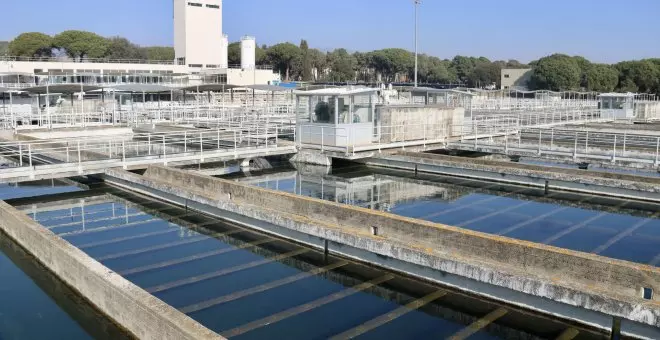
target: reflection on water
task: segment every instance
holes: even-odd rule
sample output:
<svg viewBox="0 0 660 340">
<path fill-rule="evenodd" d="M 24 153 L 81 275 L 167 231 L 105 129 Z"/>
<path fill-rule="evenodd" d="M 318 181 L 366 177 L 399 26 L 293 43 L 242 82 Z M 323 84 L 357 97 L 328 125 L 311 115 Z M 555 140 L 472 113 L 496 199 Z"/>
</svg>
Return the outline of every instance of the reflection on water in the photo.
<svg viewBox="0 0 660 340">
<path fill-rule="evenodd" d="M 660 265 L 660 205 L 656 204 L 561 192 L 555 192 L 545 195 L 542 190 L 528 187 L 471 180 L 453 177 L 431 175 L 356 166 L 333 169 L 306 166 L 298 170 L 291 168 L 282 168 L 259 172 L 231 174 L 223 177 L 258 186 L 336 202 L 389 212 L 400 215 L 525 240 L 657 266 Z"/>
<path fill-rule="evenodd" d="M 100 315 L 96 310 L 40 264 L 5 234 L 0 231 L 0 339 L 122 339 L 127 337 L 114 324 Z M 15 198 L 65 192 L 78 191 L 78 187 L 62 184 L 51 180 L 14 185 L 0 184 L 0 199 Z"/>
<path fill-rule="evenodd" d="M 41 180 L 43 181 L 38 181 L 18 183 L 0 183 L 0 200 L 5 200 L 17 198 L 37 196 L 69 192 L 82 190 L 77 187 L 57 180 Z"/>
<path fill-rule="evenodd" d="M 481 318 L 501 308 L 499 304 L 428 283 L 398 276 L 380 269 L 357 263 L 229 223 L 197 212 L 119 190 L 98 195 L 91 192 L 83 198 L 56 197 L 50 200 L 16 206 L 60 237 L 155 296 L 220 334 L 241 339 L 324 339 L 334 335 L 348 334 L 370 339 L 427 339 L 444 338 L 468 329 Z M 505 313 L 476 329 L 470 339 L 534 339 L 538 336 L 554 338 L 570 326 L 558 320 L 507 307 Z M 405 201 L 410 198 L 403 193 L 365 193 L 349 195 L 350 188 L 362 188 L 361 184 L 354 187 L 342 185 L 330 195 L 358 202 L 372 202 L 378 194 Z M 444 197 L 451 201 L 450 191 L 422 188 L 417 185 L 398 185 L 401 190 L 415 190 L 431 197 Z M 598 339 L 600 334 L 584 331 L 577 337 L 583 339 Z"/>
</svg>

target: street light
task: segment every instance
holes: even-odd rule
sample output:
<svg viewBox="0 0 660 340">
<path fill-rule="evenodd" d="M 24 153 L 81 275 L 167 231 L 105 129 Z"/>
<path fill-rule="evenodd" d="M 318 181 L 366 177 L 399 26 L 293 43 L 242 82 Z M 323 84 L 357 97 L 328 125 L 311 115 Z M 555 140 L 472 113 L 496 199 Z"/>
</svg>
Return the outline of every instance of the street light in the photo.
<svg viewBox="0 0 660 340">
<path fill-rule="evenodd" d="M 414 36 L 415 54 L 415 60 L 414 81 L 414 86 L 417 87 L 418 85 L 418 31 L 417 22 L 418 12 L 418 8 L 421 3 L 421 0 L 412 0 L 414 1 L 415 13 L 415 32 Z"/>
</svg>

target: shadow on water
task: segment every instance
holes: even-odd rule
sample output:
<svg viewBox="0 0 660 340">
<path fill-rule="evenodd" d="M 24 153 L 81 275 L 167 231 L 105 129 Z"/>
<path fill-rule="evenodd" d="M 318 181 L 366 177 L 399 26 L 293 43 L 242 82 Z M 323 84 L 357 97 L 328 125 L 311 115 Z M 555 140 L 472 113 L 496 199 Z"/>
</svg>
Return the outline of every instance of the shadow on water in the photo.
<svg viewBox="0 0 660 340">
<path fill-rule="evenodd" d="M 44 292 L 86 332 L 92 337 L 96 339 L 106 340 L 115 339 L 134 339 L 128 333 L 106 317 L 91 304 L 42 265 L 30 254 L 12 240 L 5 234 L 0 231 L 0 252 L 4 254 Z M 0 339 L 4 338 L 0 334 Z"/>
</svg>

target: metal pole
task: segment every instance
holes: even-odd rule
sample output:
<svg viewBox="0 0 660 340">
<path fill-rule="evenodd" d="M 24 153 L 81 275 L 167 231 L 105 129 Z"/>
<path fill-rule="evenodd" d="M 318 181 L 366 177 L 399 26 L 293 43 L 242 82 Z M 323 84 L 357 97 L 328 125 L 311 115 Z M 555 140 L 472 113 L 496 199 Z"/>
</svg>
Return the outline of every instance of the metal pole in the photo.
<svg viewBox="0 0 660 340">
<path fill-rule="evenodd" d="M 417 87 L 418 85 L 418 29 L 417 25 L 418 15 L 418 7 L 421 3 L 421 0 L 414 0 L 415 14 L 415 38 L 414 36 L 415 43 L 414 41 L 415 49 L 415 60 L 414 81 L 414 86 Z"/>
<path fill-rule="evenodd" d="M 10 90 L 9 94 L 10 108 L 9 106 L 12 123 L 12 128 L 16 129 L 17 125 L 16 118 L 15 120 L 13 109 L 13 100 L 12 93 Z"/>
</svg>

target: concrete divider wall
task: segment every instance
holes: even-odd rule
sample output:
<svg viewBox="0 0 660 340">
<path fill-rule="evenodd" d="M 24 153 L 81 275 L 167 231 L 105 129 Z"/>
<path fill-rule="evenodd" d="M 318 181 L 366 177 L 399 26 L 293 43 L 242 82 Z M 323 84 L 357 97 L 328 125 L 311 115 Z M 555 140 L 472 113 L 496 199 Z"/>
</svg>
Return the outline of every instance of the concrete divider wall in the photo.
<svg viewBox="0 0 660 340">
<path fill-rule="evenodd" d="M 292 227 L 293 223 L 284 218 L 292 218 L 317 227 L 305 229 L 305 232 L 329 239 L 343 233 L 331 240 L 359 247 L 378 241 L 382 243 L 373 250 L 393 256 L 382 244 L 403 245 L 417 253 L 415 260 L 426 261 L 427 254 L 438 257 L 447 262 L 437 268 L 484 282 L 615 315 L 620 315 L 643 323 L 660 326 L 660 299 L 656 293 L 653 301 L 642 300 L 642 287 L 651 288 L 657 293 L 660 289 L 660 272 L 659 268 L 523 241 L 496 236 L 399 216 L 241 184 L 194 173 L 152 165 L 143 176 L 110 170 L 110 175 L 156 187 L 177 195 L 202 202 L 209 202 L 223 209 L 241 214 L 250 214 L 283 226 Z"/>
<path fill-rule="evenodd" d="M 510 162 L 443 155 L 412 152 L 398 152 L 384 158 L 410 161 L 421 164 L 430 164 L 460 168 L 488 171 L 514 175 L 533 176 L 540 178 L 567 181 L 573 181 L 588 184 L 605 186 L 656 193 L 660 193 L 660 178 L 609 172 L 593 171 L 563 168 L 559 169 L 546 166 L 540 166 Z"/>
<path fill-rule="evenodd" d="M 166 304 L 107 268 L 64 240 L 60 238 L 5 202 L 0 201 L 0 228 L 40 261 L 46 267 L 110 318 L 138 338 L 159 340 L 164 339 L 223 339 L 221 337 L 172 307 Z"/>
</svg>

